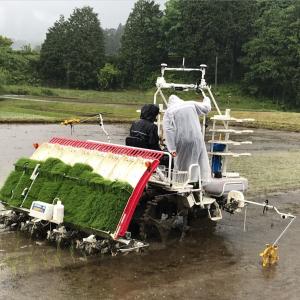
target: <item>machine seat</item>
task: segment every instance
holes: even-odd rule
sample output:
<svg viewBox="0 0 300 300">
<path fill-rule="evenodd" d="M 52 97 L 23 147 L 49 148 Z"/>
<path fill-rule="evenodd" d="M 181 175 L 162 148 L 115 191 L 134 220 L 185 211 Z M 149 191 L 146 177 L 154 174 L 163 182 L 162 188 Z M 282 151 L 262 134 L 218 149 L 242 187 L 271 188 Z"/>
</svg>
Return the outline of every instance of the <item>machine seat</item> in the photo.
<svg viewBox="0 0 300 300">
<path fill-rule="evenodd" d="M 140 138 L 136 137 L 128 136 L 127 138 L 126 136 L 125 142 L 126 146 L 142 148 L 144 148 L 148 149 L 149 147 L 145 141 Z"/>
<path fill-rule="evenodd" d="M 242 177 L 231 178 L 225 177 L 221 177 L 223 178 L 212 178 L 212 180 L 207 184 L 203 186 L 204 191 L 210 195 L 211 195 L 219 197 L 220 196 L 227 195 L 230 191 L 235 190 L 242 192 L 246 191 L 248 187 L 248 181 L 246 178 Z"/>
</svg>

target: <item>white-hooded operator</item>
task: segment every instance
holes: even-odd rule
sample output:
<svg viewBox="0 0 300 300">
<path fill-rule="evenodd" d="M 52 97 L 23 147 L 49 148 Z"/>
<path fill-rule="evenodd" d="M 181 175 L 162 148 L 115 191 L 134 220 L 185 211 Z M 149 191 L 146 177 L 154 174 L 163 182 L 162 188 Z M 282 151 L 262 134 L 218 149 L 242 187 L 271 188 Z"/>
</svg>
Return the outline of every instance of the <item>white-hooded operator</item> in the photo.
<svg viewBox="0 0 300 300">
<path fill-rule="evenodd" d="M 207 152 L 200 125 L 199 116 L 207 114 L 211 109 L 210 99 L 205 96 L 203 102 L 191 101 L 184 101 L 175 95 L 170 95 L 168 102 L 168 107 L 164 115 L 163 121 L 164 135 L 166 140 L 167 148 L 174 158 L 174 170 L 188 171 L 191 164 L 199 164 L 201 172 L 201 179 L 203 183 L 211 180 L 211 171 Z M 191 181 L 194 182 L 198 181 L 198 173 L 196 169 L 193 170 Z"/>
</svg>

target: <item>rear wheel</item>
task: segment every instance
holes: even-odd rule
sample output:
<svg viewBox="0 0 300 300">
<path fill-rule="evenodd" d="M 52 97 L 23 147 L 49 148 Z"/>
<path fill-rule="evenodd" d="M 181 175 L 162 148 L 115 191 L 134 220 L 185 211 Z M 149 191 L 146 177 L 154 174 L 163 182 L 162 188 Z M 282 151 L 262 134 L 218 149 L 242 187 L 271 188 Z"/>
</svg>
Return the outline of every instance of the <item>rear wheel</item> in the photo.
<svg viewBox="0 0 300 300">
<path fill-rule="evenodd" d="M 187 224 L 188 220 L 188 209 L 183 205 L 181 200 L 175 195 L 158 195 L 146 201 L 143 214 L 140 219 L 139 226 L 139 234 L 142 239 L 147 240 L 160 239 L 164 243 L 166 243 L 169 237 L 173 236 L 183 238 L 188 228 Z"/>
</svg>

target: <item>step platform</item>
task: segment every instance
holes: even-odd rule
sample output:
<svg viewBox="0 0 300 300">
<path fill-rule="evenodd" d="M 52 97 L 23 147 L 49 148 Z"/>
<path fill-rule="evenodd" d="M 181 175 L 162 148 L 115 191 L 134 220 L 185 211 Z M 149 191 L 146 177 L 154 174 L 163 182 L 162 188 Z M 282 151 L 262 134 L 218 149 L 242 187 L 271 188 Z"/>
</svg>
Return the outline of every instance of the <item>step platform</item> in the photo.
<svg viewBox="0 0 300 300">
<path fill-rule="evenodd" d="M 242 192 L 246 191 L 248 187 L 248 181 L 246 178 L 242 177 L 234 178 L 224 177 L 222 178 L 213 178 L 210 182 L 203 186 L 204 191 L 209 195 L 216 197 L 226 196 L 230 191 L 234 190 Z"/>
</svg>

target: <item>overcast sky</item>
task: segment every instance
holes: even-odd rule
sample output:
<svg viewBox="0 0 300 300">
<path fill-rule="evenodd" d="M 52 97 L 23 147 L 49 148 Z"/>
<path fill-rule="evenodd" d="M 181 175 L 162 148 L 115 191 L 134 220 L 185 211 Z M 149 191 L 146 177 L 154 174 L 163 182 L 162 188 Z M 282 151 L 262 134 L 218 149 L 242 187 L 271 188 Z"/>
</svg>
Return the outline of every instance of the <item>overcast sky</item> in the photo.
<svg viewBox="0 0 300 300">
<path fill-rule="evenodd" d="M 74 0 L 4 0 L 0 0 L 0 34 L 16 40 L 27 41 L 33 43 L 41 43 L 44 39 L 48 28 L 58 19 L 60 14 L 62 14 L 66 17 L 68 17 L 75 7 L 92 6 L 100 19 L 103 28 L 116 28 L 119 23 L 125 24 L 127 18 L 133 7 L 136 0 L 94 0 L 90 1 Z M 161 5 L 161 8 L 164 8 L 164 4 L 167 0 L 154 0 Z"/>
</svg>

